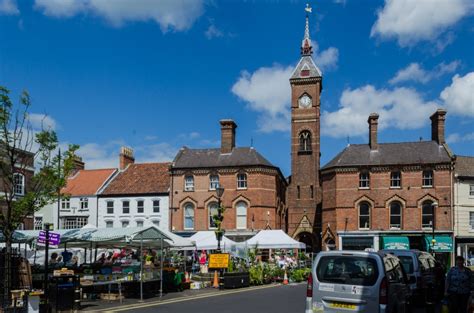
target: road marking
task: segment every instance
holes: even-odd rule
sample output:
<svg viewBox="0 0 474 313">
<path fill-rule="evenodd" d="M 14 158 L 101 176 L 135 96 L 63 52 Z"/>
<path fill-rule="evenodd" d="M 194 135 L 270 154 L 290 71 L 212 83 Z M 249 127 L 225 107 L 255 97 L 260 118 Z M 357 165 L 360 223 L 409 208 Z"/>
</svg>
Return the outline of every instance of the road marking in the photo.
<svg viewBox="0 0 474 313">
<path fill-rule="evenodd" d="M 149 307 L 158 306 L 177 303 L 208 298 L 234 294 L 246 292 L 271 288 L 282 286 L 283 285 L 269 285 L 265 286 L 260 286 L 228 291 L 215 292 L 207 294 L 193 296 L 187 297 L 183 297 L 161 301 L 161 300 L 145 303 L 140 303 L 123 306 L 120 306 L 116 308 L 111 308 L 99 310 L 91 310 L 86 312 L 117 312 L 137 309 Z"/>
</svg>

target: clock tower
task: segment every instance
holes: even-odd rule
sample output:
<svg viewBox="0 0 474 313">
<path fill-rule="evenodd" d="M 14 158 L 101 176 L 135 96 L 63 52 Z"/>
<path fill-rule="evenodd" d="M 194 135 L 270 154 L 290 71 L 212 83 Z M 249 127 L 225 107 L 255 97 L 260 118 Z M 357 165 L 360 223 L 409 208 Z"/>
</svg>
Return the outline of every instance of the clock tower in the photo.
<svg viewBox="0 0 474 313">
<path fill-rule="evenodd" d="M 320 96 L 322 89 L 322 73 L 313 60 L 312 55 L 312 46 L 309 31 L 309 16 L 311 9 L 307 4 L 306 11 L 306 22 L 304 36 L 301 47 L 301 57 L 290 79 L 291 91 L 291 177 L 287 197 L 288 204 L 287 223 L 289 235 L 311 247 L 313 251 L 319 251 L 320 244 L 321 221 L 320 217 L 321 199 L 321 190 L 319 178 L 320 160 Z"/>
</svg>

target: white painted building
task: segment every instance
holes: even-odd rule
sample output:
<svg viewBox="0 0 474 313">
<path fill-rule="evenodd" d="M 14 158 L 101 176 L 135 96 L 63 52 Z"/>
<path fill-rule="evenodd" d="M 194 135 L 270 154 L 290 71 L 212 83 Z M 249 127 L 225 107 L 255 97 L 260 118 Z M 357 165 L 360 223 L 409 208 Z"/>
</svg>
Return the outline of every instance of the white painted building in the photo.
<svg viewBox="0 0 474 313">
<path fill-rule="evenodd" d="M 52 203 L 44 207 L 39 211 L 35 213 L 35 218 L 34 229 L 42 229 L 44 223 L 52 223 L 55 229 L 67 229 L 80 228 L 88 224 L 97 226 L 98 216 L 98 195 L 111 179 L 112 180 L 118 169 L 106 169 L 90 170 L 78 169 L 76 173 L 69 178 L 66 187 L 61 191 L 64 195 L 61 199 L 58 208 L 58 201 Z"/>
<path fill-rule="evenodd" d="M 169 229 L 169 188 L 170 182 L 169 169 L 170 163 L 146 163 L 138 164 L 134 163 L 133 151 L 128 148 L 122 148 L 120 155 L 120 170 L 114 178 L 103 190 L 99 195 L 98 204 L 98 228 L 107 227 L 111 228 L 126 227 L 138 227 L 151 225 L 153 224 L 167 230 Z"/>
<path fill-rule="evenodd" d="M 455 216 L 454 231 L 456 242 L 457 255 L 462 255 L 474 265 L 474 157 L 469 157 L 457 156 L 456 161 L 454 183 L 454 196 Z"/>
</svg>

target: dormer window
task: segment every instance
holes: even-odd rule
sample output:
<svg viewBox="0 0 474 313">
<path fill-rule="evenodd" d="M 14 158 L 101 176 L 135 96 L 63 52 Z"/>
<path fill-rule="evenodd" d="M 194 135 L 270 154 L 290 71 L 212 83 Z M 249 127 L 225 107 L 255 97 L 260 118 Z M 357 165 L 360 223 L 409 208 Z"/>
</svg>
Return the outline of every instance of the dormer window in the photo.
<svg viewBox="0 0 474 313">
<path fill-rule="evenodd" d="M 307 153 L 312 151 L 311 133 L 308 131 L 302 131 L 299 136 L 299 152 L 305 152 Z"/>
</svg>

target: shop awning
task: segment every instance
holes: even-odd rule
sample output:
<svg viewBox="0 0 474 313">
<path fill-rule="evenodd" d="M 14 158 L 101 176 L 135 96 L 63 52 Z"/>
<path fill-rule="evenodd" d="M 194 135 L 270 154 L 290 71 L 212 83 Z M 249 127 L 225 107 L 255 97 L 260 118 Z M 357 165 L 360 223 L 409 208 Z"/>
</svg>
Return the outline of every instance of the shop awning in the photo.
<svg viewBox="0 0 474 313">
<path fill-rule="evenodd" d="M 398 250 L 406 250 L 410 249 L 409 238 L 404 236 L 384 236 L 383 238 L 382 236 L 383 249 Z"/>
<path fill-rule="evenodd" d="M 453 240 L 451 236 L 447 235 L 435 235 L 434 238 L 435 239 L 434 246 L 432 241 L 433 237 L 429 235 L 425 235 L 425 240 L 427 251 L 431 251 L 431 249 L 435 252 L 453 252 Z"/>
</svg>

